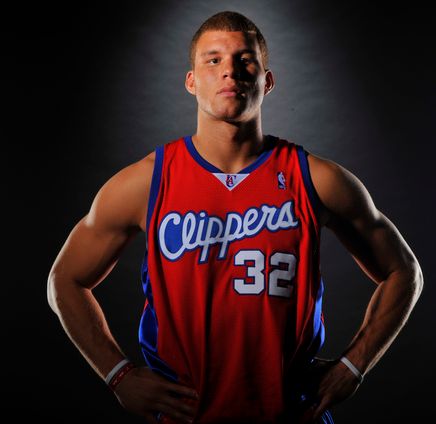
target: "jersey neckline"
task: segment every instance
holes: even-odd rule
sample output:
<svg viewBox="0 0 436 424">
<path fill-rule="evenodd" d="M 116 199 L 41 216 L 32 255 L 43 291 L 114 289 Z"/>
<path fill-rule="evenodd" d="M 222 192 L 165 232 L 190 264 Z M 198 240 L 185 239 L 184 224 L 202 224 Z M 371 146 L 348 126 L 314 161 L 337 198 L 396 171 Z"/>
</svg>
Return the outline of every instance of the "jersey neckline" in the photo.
<svg viewBox="0 0 436 424">
<path fill-rule="evenodd" d="M 247 174 L 252 172 L 265 162 L 271 155 L 273 150 L 276 145 L 277 138 L 270 135 L 266 135 L 265 138 L 266 139 L 264 151 L 257 157 L 255 161 L 243 169 L 238 172 L 233 174 Z M 194 145 L 192 140 L 192 136 L 185 136 L 184 139 L 185 146 L 192 157 L 198 164 L 208 171 L 213 173 L 228 174 L 224 172 L 209 162 L 201 156 Z"/>
</svg>

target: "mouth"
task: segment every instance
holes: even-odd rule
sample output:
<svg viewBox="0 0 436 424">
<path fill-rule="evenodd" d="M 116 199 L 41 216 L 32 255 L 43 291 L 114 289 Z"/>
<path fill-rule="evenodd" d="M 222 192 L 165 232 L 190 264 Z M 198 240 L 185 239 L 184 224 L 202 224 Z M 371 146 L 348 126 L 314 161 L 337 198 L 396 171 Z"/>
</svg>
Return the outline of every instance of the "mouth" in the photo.
<svg viewBox="0 0 436 424">
<path fill-rule="evenodd" d="M 221 89 L 216 93 L 224 97 L 232 97 L 241 96 L 245 93 L 242 90 L 235 86 L 230 86 L 232 87 L 225 87 Z"/>
</svg>

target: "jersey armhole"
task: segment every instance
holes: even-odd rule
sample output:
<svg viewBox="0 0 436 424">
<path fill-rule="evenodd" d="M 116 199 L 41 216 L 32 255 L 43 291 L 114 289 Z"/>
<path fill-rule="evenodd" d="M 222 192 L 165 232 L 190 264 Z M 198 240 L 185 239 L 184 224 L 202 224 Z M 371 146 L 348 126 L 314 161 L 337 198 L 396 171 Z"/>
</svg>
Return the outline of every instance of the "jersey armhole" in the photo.
<svg viewBox="0 0 436 424">
<path fill-rule="evenodd" d="M 164 146 L 158 146 L 155 151 L 155 160 L 150 189 L 150 192 L 148 204 L 146 224 L 146 234 L 148 240 L 149 227 L 150 223 L 155 207 L 156 201 L 158 196 L 161 183 L 162 170 L 163 166 L 164 152 Z"/>
<path fill-rule="evenodd" d="M 302 146 L 296 145 L 298 157 L 299 162 L 304 184 L 313 210 L 318 221 L 319 220 L 321 211 L 323 207 L 322 203 L 319 197 L 313 184 L 312 178 L 311 178 L 309 165 L 307 157 L 308 153 Z"/>
</svg>

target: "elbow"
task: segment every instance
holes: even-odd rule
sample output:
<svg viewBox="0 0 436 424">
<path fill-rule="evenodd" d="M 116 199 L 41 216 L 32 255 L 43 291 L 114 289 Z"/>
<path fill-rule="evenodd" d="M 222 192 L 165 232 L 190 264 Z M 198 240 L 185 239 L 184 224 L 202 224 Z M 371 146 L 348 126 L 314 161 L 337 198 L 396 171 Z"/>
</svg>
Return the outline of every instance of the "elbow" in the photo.
<svg viewBox="0 0 436 424">
<path fill-rule="evenodd" d="M 407 272 L 407 279 L 405 279 L 408 283 L 411 295 L 413 298 L 413 304 L 417 301 L 421 294 L 424 286 L 424 282 L 423 275 L 421 268 L 417 260 L 415 258 L 408 267 Z"/>
<path fill-rule="evenodd" d="M 71 274 L 67 272 L 61 267 L 54 266 L 48 275 L 47 284 L 47 300 L 49 305 L 53 312 L 61 318 L 66 311 L 72 308 L 77 299 L 77 297 L 83 295 L 83 291 L 90 290 L 83 286 L 78 282 L 77 282 Z"/>
<path fill-rule="evenodd" d="M 417 300 L 418 298 L 421 294 L 424 286 L 424 280 L 422 270 L 418 262 L 416 261 L 414 265 L 414 274 L 415 288 L 416 296 Z"/>
<path fill-rule="evenodd" d="M 71 291 L 67 283 L 68 279 L 63 276 L 61 272 L 54 267 L 50 272 L 47 281 L 47 300 L 49 305 L 53 312 L 59 316 L 61 315 L 61 311 L 65 306 L 66 303 L 68 303 L 68 298 L 71 297 Z"/>
<path fill-rule="evenodd" d="M 57 313 L 58 312 L 57 301 L 57 287 L 55 274 L 52 270 L 48 276 L 47 285 L 47 300 L 50 307 L 53 311 L 53 312 Z"/>
</svg>

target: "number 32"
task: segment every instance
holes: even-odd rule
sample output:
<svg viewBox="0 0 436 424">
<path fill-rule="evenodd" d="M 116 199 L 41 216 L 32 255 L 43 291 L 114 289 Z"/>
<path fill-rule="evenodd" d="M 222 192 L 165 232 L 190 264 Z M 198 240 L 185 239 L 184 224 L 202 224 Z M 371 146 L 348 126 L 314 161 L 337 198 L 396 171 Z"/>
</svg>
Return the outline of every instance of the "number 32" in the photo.
<svg viewBox="0 0 436 424">
<path fill-rule="evenodd" d="M 247 270 L 247 277 L 253 278 L 253 282 L 248 282 L 242 278 L 234 278 L 234 289 L 240 294 L 259 294 L 265 290 L 265 277 L 264 273 L 265 265 L 265 255 L 259 250 L 240 250 L 234 257 L 234 264 L 240 266 L 246 266 Z M 297 259 L 293 254 L 281 252 L 276 252 L 270 256 L 270 265 L 275 266 L 286 265 L 286 269 L 280 268 L 276 268 L 269 272 L 268 281 L 268 294 L 272 296 L 278 296 L 288 298 L 290 297 L 293 289 L 292 280 L 295 275 Z M 248 261 L 252 264 L 247 264 Z"/>
</svg>

